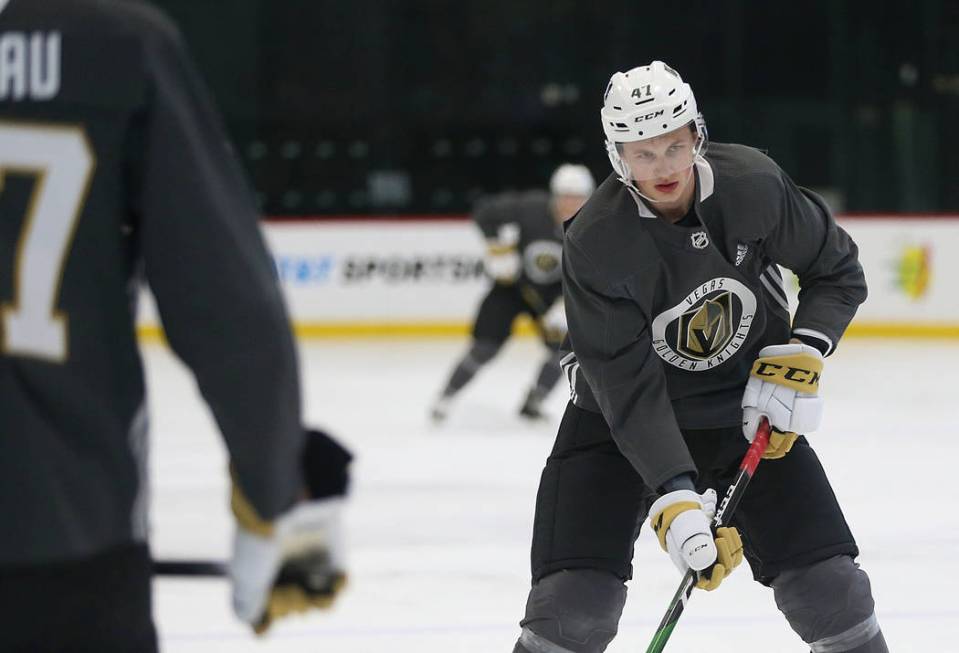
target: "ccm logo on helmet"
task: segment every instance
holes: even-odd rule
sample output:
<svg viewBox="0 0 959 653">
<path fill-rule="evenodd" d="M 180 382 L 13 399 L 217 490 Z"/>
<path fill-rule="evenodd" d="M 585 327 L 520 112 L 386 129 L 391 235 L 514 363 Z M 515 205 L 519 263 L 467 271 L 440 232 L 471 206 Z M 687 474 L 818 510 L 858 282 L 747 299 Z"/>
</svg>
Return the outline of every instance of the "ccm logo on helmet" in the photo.
<svg viewBox="0 0 959 653">
<path fill-rule="evenodd" d="M 642 116 L 635 118 L 635 122 L 639 122 L 662 116 L 665 110 L 661 108 L 661 110 L 649 113 Z"/>
<path fill-rule="evenodd" d="M 780 370 L 787 370 L 783 376 L 788 380 L 811 385 L 817 385 L 820 379 L 820 374 L 816 372 L 800 368 L 784 366 L 772 363 L 761 363 L 757 368 L 755 373 L 759 376 L 777 376 Z"/>
</svg>

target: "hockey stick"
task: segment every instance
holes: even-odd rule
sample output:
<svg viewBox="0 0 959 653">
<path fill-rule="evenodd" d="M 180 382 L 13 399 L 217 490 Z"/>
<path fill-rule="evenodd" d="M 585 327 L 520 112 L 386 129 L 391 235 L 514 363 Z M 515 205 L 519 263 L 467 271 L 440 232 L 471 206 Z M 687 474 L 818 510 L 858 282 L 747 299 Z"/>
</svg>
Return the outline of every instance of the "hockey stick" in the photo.
<svg viewBox="0 0 959 653">
<path fill-rule="evenodd" d="M 767 419 L 763 417 L 757 430 L 756 436 L 743 458 L 734 482 L 728 488 L 721 504 L 713 519 L 713 527 L 717 528 L 727 523 L 735 511 L 751 479 L 768 444 L 770 433 L 770 426 Z M 678 622 L 696 584 L 696 572 L 690 569 L 683 578 L 648 648 L 645 653 L 661 653 Z"/>
<path fill-rule="evenodd" d="M 182 576 L 205 577 L 222 577 L 227 575 L 227 563 L 213 560 L 154 560 L 152 566 L 153 574 L 159 576 Z"/>
</svg>

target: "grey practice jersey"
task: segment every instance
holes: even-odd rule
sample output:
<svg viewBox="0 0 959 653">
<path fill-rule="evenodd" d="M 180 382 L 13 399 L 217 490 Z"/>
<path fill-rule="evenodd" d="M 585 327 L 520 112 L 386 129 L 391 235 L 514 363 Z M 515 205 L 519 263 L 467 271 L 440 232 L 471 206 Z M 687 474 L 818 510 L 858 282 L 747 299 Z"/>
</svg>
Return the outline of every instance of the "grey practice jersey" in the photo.
<svg viewBox="0 0 959 653">
<path fill-rule="evenodd" d="M 473 218 L 488 242 L 508 242 L 515 236 L 517 250 L 521 258 L 521 271 L 517 281 L 521 288 L 527 288 L 536 291 L 529 299 L 535 302 L 539 298 L 547 304 L 540 310 L 544 311 L 561 292 L 562 229 L 553 218 L 549 193 L 534 190 L 519 193 L 509 192 L 494 196 L 482 202 L 473 213 Z"/>
<path fill-rule="evenodd" d="M 143 378 L 135 337 L 134 306 L 141 276 L 152 286 L 170 345 L 190 368 L 225 437 L 239 482 L 258 510 L 268 519 L 292 504 L 302 482 L 298 470 L 303 443 L 295 353 L 286 314 L 245 177 L 226 143 L 225 133 L 175 28 L 155 10 L 140 2 L 103 0 L 12 0 L 0 14 L 0 236 L 0 517 L 0 565 L 71 559 L 146 537 L 146 415 Z"/>
<path fill-rule="evenodd" d="M 770 158 L 746 146 L 713 143 L 695 165 L 697 226 L 673 225 L 656 217 L 637 195 L 611 176 L 598 189 L 567 229 L 564 256 L 564 291 L 572 352 L 563 361 L 571 381 L 574 404 L 603 413 L 618 445 L 650 487 L 656 488 L 677 474 L 696 471 L 679 430 L 728 426 L 741 424 L 740 402 L 753 360 L 764 345 L 785 343 L 794 335 L 830 354 L 867 293 L 855 243 L 836 223 L 821 198 L 796 186 Z M 799 303 L 792 324 L 778 264 L 797 273 L 800 283 Z"/>
</svg>

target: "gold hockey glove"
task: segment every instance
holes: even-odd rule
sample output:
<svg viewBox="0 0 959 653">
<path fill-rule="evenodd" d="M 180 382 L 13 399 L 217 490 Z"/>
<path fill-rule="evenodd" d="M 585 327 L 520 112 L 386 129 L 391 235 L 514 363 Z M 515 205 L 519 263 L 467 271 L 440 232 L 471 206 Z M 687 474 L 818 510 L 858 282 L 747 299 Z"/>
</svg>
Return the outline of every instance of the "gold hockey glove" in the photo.
<svg viewBox="0 0 959 653">
<path fill-rule="evenodd" d="M 696 587 L 709 591 L 716 589 L 721 583 L 743 560 L 743 544 L 738 530 L 734 527 L 720 527 L 715 530 L 715 543 L 717 551 L 717 558 L 712 567 L 700 572 Z"/>
<path fill-rule="evenodd" d="M 684 574 L 691 569 L 700 573 L 697 587 L 710 591 L 716 589 L 721 583 L 743 559 L 742 541 L 735 527 L 724 527 L 713 530 L 711 521 L 716 509 L 716 493 L 711 488 L 701 495 L 691 490 L 677 490 L 663 495 L 650 508 L 650 523 L 662 547 L 669 555 L 675 566 Z"/>
<path fill-rule="evenodd" d="M 329 608 L 346 583 L 341 521 L 348 481 L 347 466 L 352 456 L 338 444 L 322 432 L 312 431 L 308 435 L 302 468 L 307 482 L 303 499 L 273 520 L 263 520 L 234 479 L 231 506 L 237 524 L 230 574 L 233 585 L 233 605 L 238 617 L 251 625 L 257 635 L 265 633 L 277 618 L 315 608 Z"/>
</svg>

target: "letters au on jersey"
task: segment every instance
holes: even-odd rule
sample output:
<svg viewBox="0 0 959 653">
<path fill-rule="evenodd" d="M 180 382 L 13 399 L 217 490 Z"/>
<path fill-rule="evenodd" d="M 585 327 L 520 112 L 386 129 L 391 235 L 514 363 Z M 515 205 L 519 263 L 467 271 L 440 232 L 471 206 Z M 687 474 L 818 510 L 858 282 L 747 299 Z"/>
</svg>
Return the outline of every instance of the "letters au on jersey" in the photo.
<svg viewBox="0 0 959 653">
<path fill-rule="evenodd" d="M 60 91 L 61 51 L 61 34 L 55 31 L 50 33 L 34 32 L 29 34 L 21 32 L 0 32 L 0 101 L 8 100 L 17 101 L 26 100 L 41 101 L 53 99 Z"/>
</svg>

